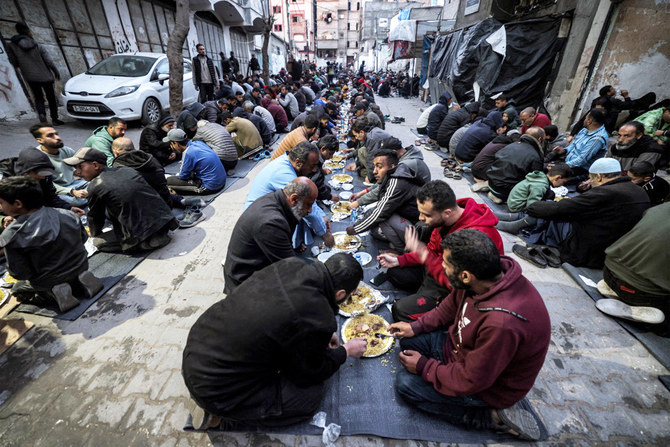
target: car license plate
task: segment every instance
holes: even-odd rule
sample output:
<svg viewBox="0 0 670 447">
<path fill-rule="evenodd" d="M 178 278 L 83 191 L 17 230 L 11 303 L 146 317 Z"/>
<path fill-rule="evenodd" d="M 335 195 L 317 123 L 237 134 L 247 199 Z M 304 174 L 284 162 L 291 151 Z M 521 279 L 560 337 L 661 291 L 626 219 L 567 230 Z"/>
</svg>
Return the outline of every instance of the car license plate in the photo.
<svg viewBox="0 0 670 447">
<path fill-rule="evenodd" d="M 73 109 L 75 112 L 79 112 L 94 113 L 99 113 L 99 107 L 95 106 L 82 106 L 75 105 L 74 104 Z"/>
</svg>

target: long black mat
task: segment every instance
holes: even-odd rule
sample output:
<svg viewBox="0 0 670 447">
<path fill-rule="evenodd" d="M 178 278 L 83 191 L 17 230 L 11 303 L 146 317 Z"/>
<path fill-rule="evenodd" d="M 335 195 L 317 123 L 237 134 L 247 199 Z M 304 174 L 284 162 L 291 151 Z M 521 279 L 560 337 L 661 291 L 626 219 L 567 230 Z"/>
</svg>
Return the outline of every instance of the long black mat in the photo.
<svg viewBox="0 0 670 447">
<path fill-rule="evenodd" d="M 235 178 L 242 178 L 246 176 L 259 162 L 252 159 L 242 159 L 244 160 L 239 160 L 237 164 L 234 169 L 230 171 L 228 175 L 228 179 Z"/>
<path fill-rule="evenodd" d="M 58 319 L 69 320 L 75 320 L 84 313 L 87 309 L 130 272 L 149 254 L 146 253 L 132 255 L 105 253 L 98 252 L 89 258 L 89 269 L 103 284 L 103 288 L 97 295 L 90 299 L 82 300 L 78 306 L 64 313 L 60 314 L 56 307 L 41 307 L 28 304 L 22 304 L 15 309 L 15 312 L 29 313 Z"/>
<path fill-rule="evenodd" d="M 647 348 L 652 355 L 668 369 L 670 369 L 670 338 L 664 338 L 650 331 L 639 325 L 620 319 L 615 320 Z M 601 270 L 578 267 L 576 267 L 568 263 L 563 263 L 562 267 L 589 296 L 595 301 L 604 298 L 608 298 L 601 295 L 596 288 L 596 284 L 603 278 L 603 274 Z"/>
<path fill-rule="evenodd" d="M 332 378 L 326 382 L 326 394 L 319 411 L 327 413 L 326 424 L 334 423 L 341 426 L 341 435 L 374 435 L 389 438 L 444 442 L 482 443 L 507 441 L 515 438 L 488 431 L 475 431 L 452 425 L 436 417 L 424 413 L 406 404 L 395 392 L 395 377 L 403 368 L 398 359 L 398 343 L 392 350 L 380 357 L 367 359 L 349 359 Z M 368 234 L 362 234 L 363 245 L 361 250 L 371 254 L 373 261 L 364 266 L 364 281 L 370 284 L 370 280 L 380 273 L 379 265 L 375 258 L 384 244 Z M 253 432 L 264 432 L 319 435 L 323 430 L 308 423 L 303 423 L 277 429 L 258 429 L 251 427 L 239 427 L 234 431 Z M 407 294 L 396 289 L 388 281 L 375 287 L 392 302 Z M 528 402 L 524 400 L 520 405 L 532 412 L 540 425 L 543 439 L 548 436 L 545 426 Z M 332 231 L 343 231 L 351 224 L 351 218 L 332 223 Z M 391 311 L 384 305 L 374 312 L 391 322 Z M 354 174 L 354 192 L 364 187 L 360 178 Z M 339 329 L 346 319 L 337 315 Z M 329 208 L 322 205 L 328 216 L 332 215 Z M 309 249 L 302 255 L 308 257 L 312 254 Z M 315 244 L 320 243 L 320 238 L 315 238 Z"/>
<path fill-rule="evenodd" d="M 403 368 L 398 359 L 398 342 L 388 353 L 376 358 L 349 359 L 343 364 L 337 373 L 326 382 L 326 392 L 319 411 L 326 412 L 326 424 L 334 423 L 341 426 L 341 435 L 372 435 L 396 439 L 439 442 L 468 443 L 482 443 L 512 441 L 518 439 L 508 435 L 501 435 L 487 430 L 470 430 L 450 424 L 437 417 L 420 411 L 406 404 L 395 391 L 396 376 Z M 323 430 L 306 422 L 276 429 L 259 429 L 252 427 L 237 427 L 234 431 L 251 432 L 266 432 L 302 435 L 320 435 Z M 541 439 L 546 439 L 548 435 L 547 429 L 528 401 L 524 399 L 519 405 L 530 411 L 536 419 L 541 429 Z M 391 313 L 385 306 L 374 312 L 391 322 Z M 340 328 L 345 319 L 338 316 L 338 323 Z"/>
</svg>

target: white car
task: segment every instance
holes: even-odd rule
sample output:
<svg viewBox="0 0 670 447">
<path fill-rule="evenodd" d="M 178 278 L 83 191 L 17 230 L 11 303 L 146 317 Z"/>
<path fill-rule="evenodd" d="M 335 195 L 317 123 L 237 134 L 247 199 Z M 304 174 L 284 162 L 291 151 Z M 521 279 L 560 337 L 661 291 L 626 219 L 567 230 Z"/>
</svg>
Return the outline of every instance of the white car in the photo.
<svg viewBox="0 0 670 447">
<path fill-rule="evenodd" d="M 158 122 L 163 111 L 169 109 L 169 63 L 166 55 L 157 53 L 139 53 L 117 54 L 103 60 L 84 73 L 75 76 L 66 82 L 62 95 L 68 115 L 81 120 L 103 120 L 115 116 L 128 120 L 141 119 L 144 125 Z M 198 93 L 193 86 L 191 61 L 184 59 L 183 86 L 183 105 L 187 106 L 198 100 Z"/>
</svg>

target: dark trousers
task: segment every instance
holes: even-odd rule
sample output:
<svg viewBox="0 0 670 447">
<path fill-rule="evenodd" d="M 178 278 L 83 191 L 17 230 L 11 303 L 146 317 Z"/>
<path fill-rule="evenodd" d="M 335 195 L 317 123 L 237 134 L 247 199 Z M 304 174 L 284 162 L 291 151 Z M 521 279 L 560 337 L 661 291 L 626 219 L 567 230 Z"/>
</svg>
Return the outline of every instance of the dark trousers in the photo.
<svg viewBox="0 0 670 447">
<path fill-rule="evenodd" d="M 12 287 L 12 293 L 20 303 L 24 303 L 33 304 L 39 306 L 54 306 L 58 307 L 55 297 L 52 291 L 52 287 L 58 284 L 42 285 L 35 284 L 27 280 L 18 280 Z M 70 284 L 74 296 L 81 298 L 87 297 L 87 293 L 85 289 L 78 279 L 78 274 L 83 271 L 69 279 L 61 282 L 59 284 L 66 283 Z"/>
<path fill-rule="evenodd" d="M 210 83 L 198 83 L 199 91 L 199 102 L 202 103 L 214 99 L 214 84 Z"/>
<path fill-rule="evenodd" d="M 237 166 L 238 162 L 238 160 L 227 161 L 225 160 L 221 160 L 222 163 L 227 174 L 228 172 L 228 171 L 232 170 Z"/>
<path fill-rule="evenodd" d="M 437 307 L 442 299 L 449 294 L 449 290 L 443 287 L 430 275 L 424 273 L 423 282 L 416 293 L 400 299 L 395 302 L 392 307 L 392 314 L 394 321 L 401 321 L 410 322 L 416 320 L 425 313 Z M 411 273 L 407 272 L 408 278 L 411 278 Z M 396 269 L 390 269 L 390 272 Z"/>
<path fill-rule="evenodd" d="M 54 120 L 58 119 L 58 105 L 54 89 L 54 82 L 38 82 L 28 81 L 28 85 L 33 93 L 35 100 L 35 107 L 40 118 L 40 120 L 46 119 L 46 112 L 44 103 L 45 95 L 49 105 L 50 115 L 53 121 Z"/>
<path fill-rule="evenodd" d="M 282 376 L 273 381 L 268 381 L 267 386 L 257 391 L 253 396 L 231 409 L 229 402 L 218 402 L 205 400 L 194 394 L 190 376 L 187 366 L 183 371 L 185 383 L 194 401 L 202 408 L 208 412 L 223 419 L 225 425 L 233 427 L 237 423 L 260 427 L 277 427 L 290 425 L 310 419 L 318 410 L 325 392 L 323 383 L 307 386 L 299 386 L 289 379 Z"/>
<path fill-rule="evenodd" d="M 183 180 L 176 176 L 171 176 L 166 179 L 167 185 L 177 193 L 185 195 L 207 195 L 215 193 L 219 191 L 213 191 L 208 189 L 203 186 L 200 180 L 196 179 Z"/>
<path fill-rule="evenodd" d="M 423 411 L 439 417 L 452 424 L 461 425 L 475 429 L 487 429 L 492 426 L 491 409 L 487 403 L 475 396 L 447 396 L 436 391 L 431 384 L 423 380 L 421 376 L 409 373 L 405 368 L 401 368 L 396 374 L 396 391 L 405 401 Z M 439 331 L 417 336 L 413 338 L 400 340 L 401 349 L 417 351 L 423 355 L 444 362 L 442 351 L 447 336 L 445 332 Z"/>
</svg>

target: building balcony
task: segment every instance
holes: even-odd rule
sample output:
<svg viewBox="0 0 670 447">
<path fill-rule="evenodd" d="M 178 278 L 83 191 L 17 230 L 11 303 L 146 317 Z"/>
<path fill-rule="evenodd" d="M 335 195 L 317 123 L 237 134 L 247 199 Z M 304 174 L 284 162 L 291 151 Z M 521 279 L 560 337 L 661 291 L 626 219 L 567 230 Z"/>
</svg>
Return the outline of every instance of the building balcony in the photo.
<svg viewBox="0 0 670 447">
<path fill-rule="evenodd" d="M 320 49 L 337 49 L 338 47 L 338 40 L 336 39 L 323 39 L 317 38 L 316 41 L 317 47 Z"/>
</svg>

